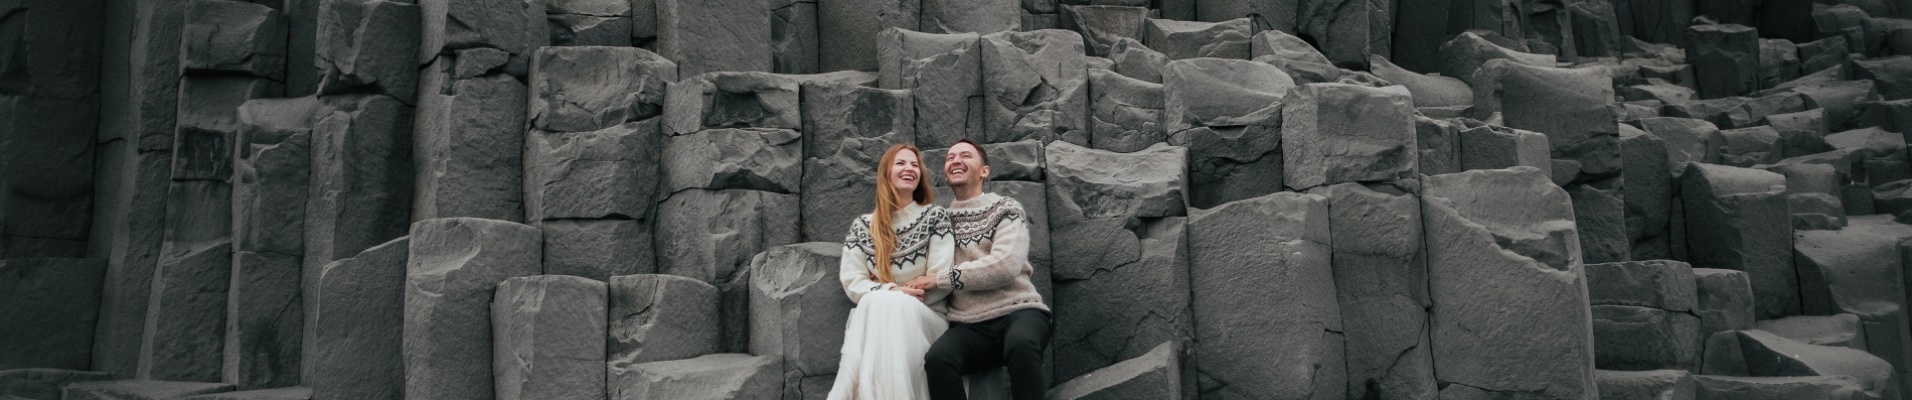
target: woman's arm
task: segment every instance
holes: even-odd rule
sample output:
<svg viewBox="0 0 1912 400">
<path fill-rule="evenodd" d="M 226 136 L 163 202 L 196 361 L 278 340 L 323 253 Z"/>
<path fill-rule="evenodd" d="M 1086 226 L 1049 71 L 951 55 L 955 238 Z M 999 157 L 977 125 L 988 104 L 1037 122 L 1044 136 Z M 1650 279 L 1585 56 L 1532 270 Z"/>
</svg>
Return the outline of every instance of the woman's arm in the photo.
<svg viewBox="0 0 1912 400">
<path fill-rule="evenodd" d="M 860 303 L 861 296 L 873 291 L 890 289 L 894 284 L 877 282 L 873 277 L 867 255 L 862 249 L 861 242 L 869 240 L 867 230 L 868 224 L 861 219 L 852 223 L 851 231 L 845 238 L 845 244 L 841 254 L 839 266 L 839 279 L 850 300 L 854 303 Z"/>
</svg>

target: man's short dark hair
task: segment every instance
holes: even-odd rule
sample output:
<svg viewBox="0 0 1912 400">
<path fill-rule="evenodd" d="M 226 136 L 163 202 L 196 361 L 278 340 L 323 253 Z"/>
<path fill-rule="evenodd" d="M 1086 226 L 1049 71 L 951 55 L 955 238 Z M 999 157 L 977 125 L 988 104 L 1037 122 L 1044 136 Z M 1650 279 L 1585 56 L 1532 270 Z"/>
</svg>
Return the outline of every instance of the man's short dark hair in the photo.
<svg viewBox="0 0 1912 400">
<path fill-rule="evenodd" d="M 957 141 L 956 144 L 969 144 L 975 149 L 979 159 L 983 162 L 985 166 L 988 165 L 987 154 L 983 147 L 979 144 L 969 139 L 964 138 Z M 955 144 L 951 144 L 951 148 L 952 150 Z"/>
</svg>

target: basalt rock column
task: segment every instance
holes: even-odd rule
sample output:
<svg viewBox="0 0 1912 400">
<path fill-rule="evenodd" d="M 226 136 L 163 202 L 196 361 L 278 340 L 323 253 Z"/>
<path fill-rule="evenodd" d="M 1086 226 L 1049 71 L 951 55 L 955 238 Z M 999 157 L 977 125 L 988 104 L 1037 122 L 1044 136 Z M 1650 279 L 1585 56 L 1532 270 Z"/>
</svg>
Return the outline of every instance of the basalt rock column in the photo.
<svg viewBox="0 0 1912 400">
<path fill-rule="evenodd" d="M 1188 221 L 1189 261 L 1196 338 L 1195 351 L 1203 381 L 1214 381 L 1219 388 L 1206 389 L 1203 398 L 1242 399 L 1285 398 L 1339 398 L 1347 391 L 1343 352 L 1342 313 L 1337 305 L 1331 256 L 1328 202 L 1323 196 L 1285 192 L 1236 201 L 1210 209 L 1192 211 Z"/>
<path fill-rule="evenodd" d="M 1282 146 L 1283 101 L 1295 84 L 1289 76 L 1273 66 L 1253 61 L 1212 58 L 1194 58 L 1169 62 L 1163 72 L 1164 106 L 1161 119 L 1169 144 L 1187 147 L 1190 185 L 1189 202 L 1194 207 L 1211 207 L 1227 202 L 1276 192 L 1282 189 L 1284 161 Z M 1153 145 L 1134 140 L 1115 147 L 1144 148 Z"/>
<path fill-rule="evenodd" d="M 974 33 L 952 34 L 938 34 L 918 32 L 899 28 L 889 28 L 882 31 L 877 41 L 879 86 L 886 89 L 910 89 L 915 113 L 916 144 L 925 148 L 946 148 L 962 139 L 980 140 L 986 139 L 981 37 Z"/>
<path fill-rule="evenodd" d="M 802 83 L 803 156 L 802 201 L 803 241 L 841 241 L 858 215 L 869 212 L 874 206 L 875 176 L 876 164 L 888 146 L 914 142 L 915 116 L 910 91 L 871 88 L 847 81 L 823 81 Z M 924 158 L 925 175 L 939 178 L 941 165 Z"/>
<path fill-rule="evenodd" d="M 843 293 L 837 275 L 839 254 L 845 246 L 835 241 L 805 243 L 772 248 L 758 255 L 752 262 L 750 297 L 751 308 L 750 350 L 754 354 L 780 357 L 782 373 L 782 398 L 788 400 L 824 398 L 832 387 L 839 362 L 845 324 L 854 305 Z"/>
<path fill-rule="evenodd" d="M 494 395 L 493 332 L 492 304 L 498 283 L 514 277 L 537 275 L 540 270 L 540 233 L 536 228 L 511 222 L 470 218 L 448 218 L 423 221 L 413 224 L 405 281 L 403 355 L 406 399 L 450 399 L 489 398 Z"/>
<path fill-rule="evenodd" d="M 635 398 L 629 392 L 638 384 L 635 378 L 641 375 L 636 366 L 652 362 L 686 359 L 718 353 L 720 349 L 721 329 L 719 311 L 719 293 L 716 287 L 695 279 L 672 275 L 652 274 L 636 274 L 611 277 L 608 283 L 609 303 L 606 386 L 608 396 L 613 399 Z"/>
</svg>

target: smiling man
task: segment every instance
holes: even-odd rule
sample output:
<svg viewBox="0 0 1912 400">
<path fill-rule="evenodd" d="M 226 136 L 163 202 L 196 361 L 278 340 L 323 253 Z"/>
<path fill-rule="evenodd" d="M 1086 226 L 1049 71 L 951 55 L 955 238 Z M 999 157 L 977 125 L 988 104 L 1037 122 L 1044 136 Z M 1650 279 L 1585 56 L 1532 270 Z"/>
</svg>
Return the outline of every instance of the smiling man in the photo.
<svg viewBox="0 0 1912 400">
<path fill-rule="evenodd" d="M 924 360 L 931 400 L 967 399 L 962 376 L 1007 366 L 1014 400 L 1043 400 L 1048 385 L 1043 356 L 1051 331 L 1050 311 L 1031 280 L 1034 270 L 1028 259 L 1030 223 L 1019 201 L 982 190 L 990 172 L 984 150 L 975 143 L 965 139 L 949 148 L 943 171 L 956 199 L 948 208 L 956 243 L 953 267 L 911 280 L 906 285 L 922 290 L 949 289 L 946 318 L 951 322 L 947 331 L 931 346 Z"/>
</svg>

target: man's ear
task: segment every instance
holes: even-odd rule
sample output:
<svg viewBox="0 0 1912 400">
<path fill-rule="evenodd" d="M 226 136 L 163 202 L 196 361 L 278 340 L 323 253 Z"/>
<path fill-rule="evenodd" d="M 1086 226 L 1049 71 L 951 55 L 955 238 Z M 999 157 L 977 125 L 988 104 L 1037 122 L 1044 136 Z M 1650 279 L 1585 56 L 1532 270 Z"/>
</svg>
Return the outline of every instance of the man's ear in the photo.
<svg viewBox="0 0 1912 400">
<path fill-rule="evenodd" d="M 991 172 L 989 166 L 985 164 L 980 169 L 980 173 L 979 177 L 985 180 L 990 177 Z"/>
</svg>

